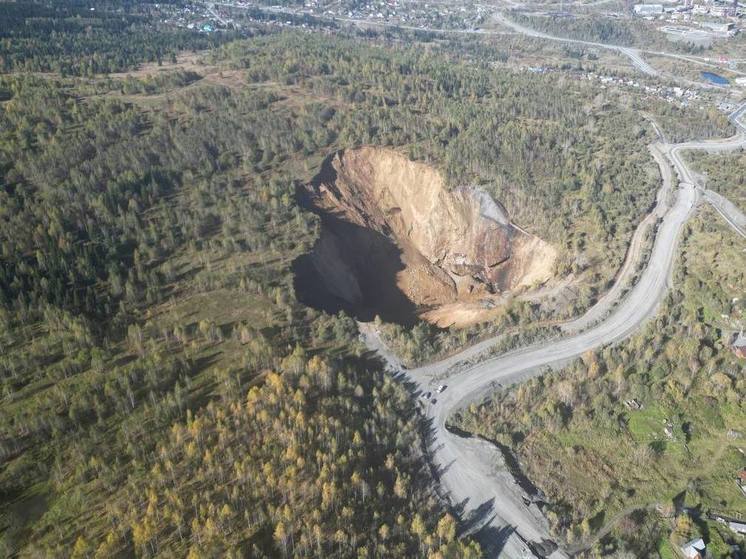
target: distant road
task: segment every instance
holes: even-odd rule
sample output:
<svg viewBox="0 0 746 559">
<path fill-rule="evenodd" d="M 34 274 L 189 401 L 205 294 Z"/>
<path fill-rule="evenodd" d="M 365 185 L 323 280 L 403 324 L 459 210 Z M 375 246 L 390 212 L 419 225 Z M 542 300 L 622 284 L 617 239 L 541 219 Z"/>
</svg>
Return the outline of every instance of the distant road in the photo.
<svg viewBox="0 0 746 559">
<path fill-rule="evenodd" d="M 680 144 L 676 149 L 676 156 L 682 150 L 699 150 L 711 153 L 725 152 L 740 148 L 746 148 L 742 140 L 746 134 L 746 127 L 742 122 L 746 113 L 746 103 L 744 103 L 729 116 L 730 120 L 737 126 L 738 134 L 728 141 L 716 141 Z M 702 190 L 704 200 L 711 205 L 740 236 L 746 238 L 746 216 L 743 211 L 720 194 L 711 190 Z M 733 147 L 733 142 L 737 143 L 741 140 L 740 146 Z"/>
<path fill-rule="evenodd" d="M 657 76 L 658 72 L 646 62 L 642 58 L 639 51 L 633 48 L 602 43 L 555 36 L 524 26 L 507 18 L 503 13 L 497 12 L 494 16 L 495 20 L 502 25 L 510 28 L 521 34 L 532 37 L 555 41 L 587 45 L 616 51 L 628 57 L 632 63 L 637 69 L 646 74 L 652 76 Z"/>
<path fill-rule="evenodd" d="M 280 15 L 307 16 L 324 21 L 336 21 L 349 24 L 371 27 L 396 28 L 405 30 L 437 33 L 494 36 L 510 34 L 510 32 L 486 29 L 456 29 L 415 26 L 368 19 L 316 14 L 306 8 L 296 9 L 277 6 L 266 6 L 260 5 L 242 6 L 220 1 L 206 3 L 211 12 L 222 24 L 227 23 L 212 10 L 216 5 L 236 9 L 242 9 L 253 8 Z M 616 51 L 628 57 L 633 65 L 644 74 L 657 77 L 660 73 L 642 58 L 642 53 L 673 58 L 716 69 L 721 68 L 716 64 L 709 62 L 704 58 L 691 55 L 684 55 L 662 51 L 654 51 L 590 41 L 586 41 L 550 35 L 521 25 L 509 19 L 501 12 L 494 12 L 495 20 L 517 33 L 549 40 L 587 45 Z M 712 88 L 720 87 L 709 83 L 691 82 L 703 87 Z M 746 73 L 733 69 L 728 70 L 739 75 L 746 75 Z M 514 8 L 523 8 L 523 4 L 518 3 L 513 5 Z M 599 5 L 608 0 L 600 0 Z M 675 79 L 675 76 L 667 76 Z"/>
<path fill-rule="evenodd" d="M 685 55 L 661 51 L 648 50 L 597 42 L 580 40 L 547 34 L 522 25 L 509 19 L 504 13 L 496 12 L 494 16 L 497 22 L 519 33 L 529 36 L 555 41 L 586 45 L 616 51 L 628 57 L 636 68 L 647 75 L 656 76 L 661 74 L 642 58 L 642 54 L 661 56 L 681 60 L 709 68 L 720 69 L 721 67 L 704 58 L 691 55 Z M 702 87 L 713 88 L 721 87 L 710 83 L 692 82 Z M 729 69 L 730 72 L 741 75 L 746 75 L 743 71 Z M 675 76 L 666 76 L 675 79 L 679 79 Z"/>
<path fill-rule="evenodd" d="M 583 331 L 552 341 L 525 347 L 473 365 L 458 366 L 459 360 L 474 358 L 479 351 L 469 347 L 464 353 L 424 367 L 403 372 L 418 386 L 420 392 L 433 392 L 434 403 L 425 404 L 425 415 L 432 420 L 433 438 L 431 457 L 439 473 L 441 485 L 448 493 L 453 504 L 464 506 L 464 520 L 476 523 L 476 527 L 491 529 L 497 542 L 492 555 L 511 559 L 532 556 L 525 542 L 539 542 L 550 539 L 548 524 L 535 504 L 525 506 L 524 495 L 505 468 L 499 469 L 503 457 L 491 444 L 476 438 L 463 438 L 446 430 L 446 422 L 454 412 L 482 399 L 501 387 L 523 382 L 552 369 L 558 369 L 588 351 L 624 340 L 636 332 L 645 321 L 654 316 L 670 285 L 681 230 L 703 195 L 695 183 L 694 174 L 680 156 L 684 150 L 725 151 L 746 148 L 746 134 L 736 119 L 739 133 L 729 139 L 661 145 L 658 160 L 665 183 L 670 162 L 678 176 L 679 186 L 672 204 L 661 208 L 662 218 L 648 263 L 637 282 L 627 295 L 617 301 L 613 311 L 600 322 Z M 372 325 L 361 325 L 361 331 L 371 349 L 378 350 L 393 370 L 402 371 L 400 360 L 385 348 Z M 567 557 L 560 548 L 551 557 Z M 490 339 L 479 345 L 480 350 L 490 347 Z M 440 383 L 447 386 L 439 395 L 435 389 Z M 587 314 L 593 314 L 595 306 Z"/>
<path fill-rule="evenodd" d="M 704 196 L 705 200 L 727 221 L 729 225 L 743 237 L 746 238 L 746 215 L 737 207 L 731 202 L 719 194 L 711 190 L 704 190 Z"/>
</svg>

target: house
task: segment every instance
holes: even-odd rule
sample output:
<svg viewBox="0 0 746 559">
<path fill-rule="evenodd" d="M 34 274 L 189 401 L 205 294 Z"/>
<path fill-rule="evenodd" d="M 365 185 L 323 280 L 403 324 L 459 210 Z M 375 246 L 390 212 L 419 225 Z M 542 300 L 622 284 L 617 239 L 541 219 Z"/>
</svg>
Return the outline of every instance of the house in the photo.
<svg viewBox="0 0 746 559">
<path fill-rule="evenodd" d="M 627 408 L 633 410 L 639 410 L 643 407 L 641 403 L 636 399 L 629 399 L 631 400 L 626 400 L 624 403 Z"/>
<path fill-rule="evenodd" d="M 715 32 L 721 34 L 727 34 L 732 33 L 735 27 L 732 22 L 725 23 L 707 22 L 703 22 L 702 26 Z"/>
<path fill-rule="evenodd" d="M 705 559 L 706 546 L 702 538 L 699 538 L 686 543 L 681 548 L 684 555 L 687 559 Z"/>
<path fill-rule="evenodd" d="M 729 6 L 712 6 L 710 9 L 710 15 L 718 17 L 734 17 L 736 14 L 736 8 Z"/>
<path fill-rule="evenodd" d="M 738 358 L 746 359 L 746 337 L 742 329 L 735 337 L 731 345 L 732 350 Z"/>
<path fill-rule="evenodd" d="M 662 14 L 664 11 L 663 4 L 638 4 L 634 6 L 634 14 L 642 16 L 646 16 Z"/>
</svg>

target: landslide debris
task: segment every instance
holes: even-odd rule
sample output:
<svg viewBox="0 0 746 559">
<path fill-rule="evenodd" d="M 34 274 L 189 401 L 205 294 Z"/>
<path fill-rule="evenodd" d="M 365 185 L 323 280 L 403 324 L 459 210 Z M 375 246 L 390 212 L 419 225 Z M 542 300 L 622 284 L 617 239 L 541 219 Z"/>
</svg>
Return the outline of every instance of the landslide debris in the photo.
<svg viewBox="0 0 746 559">
<path fill-rule="evenodd" d="M 438 171 L 426 164 L 412 161 L 392 149 L 364 147 L 339 152 L 328 158 L 313 181 L 301 189 L 300 196 L 303 204 L 321 216 L 322 232 L 312 252 L 296 262 L 296 291 L 300 300 L 311 306 L 331 312 L 346 310 L 361 320 L 369 320 L 379 314 L 384 320 L 406 324 L 413 322 L 418 315 L 441 325 L 471 323 L 485 319 L 503 292 L 544 283 L 551 275 L 556 254 L 551 246 L 511 225 L 505 209 L 477 187 L 460 187 L 449 191 Z"/>
</svg>

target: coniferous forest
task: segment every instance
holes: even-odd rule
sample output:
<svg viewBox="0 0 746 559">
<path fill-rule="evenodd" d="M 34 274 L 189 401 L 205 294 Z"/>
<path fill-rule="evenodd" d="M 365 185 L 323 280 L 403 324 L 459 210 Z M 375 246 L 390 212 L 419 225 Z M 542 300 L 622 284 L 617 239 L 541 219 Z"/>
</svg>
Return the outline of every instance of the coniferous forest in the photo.
<svg viewBox="0 0 746 559">
<path fill-rule="evenodd" d="M 428 432 L 405 385 L 393 379 L 362 345 L 352 317 L 326 314 L 299 304 L 293 288 L 293 261 L 312 249 L 319 232 L 318 217 L 300 207 L 295 194 L 334 150 L 365 145 L 388 146 L 440 168 L 451 186 L 478 183 L 503 203 L 515 221 L 553 244 L 560 252 L 557 273 L 582 278 L 571 313 L 589 306 L 613 278 L 637 223 L 653 203 L 659 176 L 645 148 L 654 134 L 644 119 L 578 81 L 494 68 L 465 45 L 397 40 L 371 33 L 327 35 L 297 31 L 203 34 L 162 26 L 146 2 L 104 2 L 93 11 L 79 2 L 2 2 L 0 8 L 0 555 L 30 557 L 389 557 L 480 558 L 480 544 L 462 534 L 457 512 L 443 499 L 426 458 Z M 465 335 L 423 325 L 395 334 L 414 360 L 431 357 Z M 523 326 L 554 311 L 529 304 L 511 306 L 502 325 Z M 728 130 L 725 120 L 703 119 L 703 127 Z"/>
</svg>

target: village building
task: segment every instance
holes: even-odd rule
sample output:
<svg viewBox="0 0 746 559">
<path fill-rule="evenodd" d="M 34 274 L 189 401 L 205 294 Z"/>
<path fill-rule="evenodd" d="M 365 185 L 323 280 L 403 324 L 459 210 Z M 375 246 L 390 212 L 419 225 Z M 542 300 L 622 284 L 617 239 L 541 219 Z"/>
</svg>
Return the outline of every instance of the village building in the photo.
<svg viewBox="0 0 746 559">
<path fill-rule="evenodd" d="M 687 559 L 704 559 L 706 555 L 706 547 L 704 542 L 702 538 L 698 538 L 689 542 L 688 542 L 681 547 L 681 551 Z"/>
</svg>

